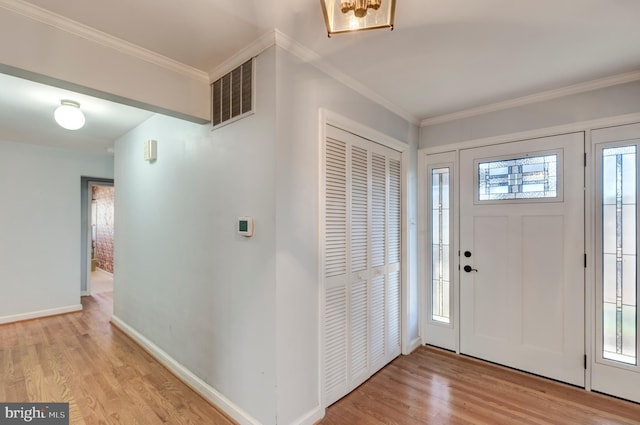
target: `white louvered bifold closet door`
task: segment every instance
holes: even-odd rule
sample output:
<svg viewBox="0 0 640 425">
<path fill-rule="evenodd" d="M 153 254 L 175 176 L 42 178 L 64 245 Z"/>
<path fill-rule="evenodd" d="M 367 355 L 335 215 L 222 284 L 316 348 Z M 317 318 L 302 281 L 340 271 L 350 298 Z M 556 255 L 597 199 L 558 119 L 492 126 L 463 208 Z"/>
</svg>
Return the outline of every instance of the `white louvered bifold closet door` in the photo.
<svg viewBox="0 0 640 425">
<path fill-rule="evenodd" d="M 323 197 L 324 265 L 323 336 L 324 358 L 324 405 L 328 406 L 351 391 L 400 354 L 400 316 L 401 188 L 401 156 L 398 152 L 328 125 L 324 150 Z"/>
</svg>

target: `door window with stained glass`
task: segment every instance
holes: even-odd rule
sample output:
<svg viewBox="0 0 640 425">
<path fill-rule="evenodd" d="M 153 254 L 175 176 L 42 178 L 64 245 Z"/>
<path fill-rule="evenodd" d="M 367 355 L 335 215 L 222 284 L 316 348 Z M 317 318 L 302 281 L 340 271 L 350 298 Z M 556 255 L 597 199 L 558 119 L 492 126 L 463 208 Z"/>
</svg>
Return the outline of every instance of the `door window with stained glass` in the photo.
<svg viewBox="0 0 640 425">
<path fill-rule="evenodd" d="M 637 145 L 617 146 L 602 149 L 602 193 L 601 212 L 602 216 L 601 231 L 602 244 L 601 273 L 601 300 L 602 358 L 631 365 L 637 365 L 637 316 L 638 312 L 637 295 Z"/>
<path fill-rule="evenodd" d="M 451 306 L 450 259 L 451 246 L 450 241 L 450 216 L 451 212 L 449 199 L 450 195 L 450 167 L 431 169 L 431 185 L 432 189 L 430 206 L 432 219 L 431 226 L 431 278 L 432 282 L 431 289 L 431 320 L 447 324 L 451 323 Z"/>
<path fill-rule="evenodd" d="M 544 153 L 533 153 L 518 157 L 499 158 L 477 161 L 477 172 L 476 201 L 483 203 L 489 202 L 520 201 L 527 200 L 536 202 L 547 201 L 561 201 L 561 188 L 558 170 L 561 163 L 562 157 L 559 151 Z"/>
</svg>

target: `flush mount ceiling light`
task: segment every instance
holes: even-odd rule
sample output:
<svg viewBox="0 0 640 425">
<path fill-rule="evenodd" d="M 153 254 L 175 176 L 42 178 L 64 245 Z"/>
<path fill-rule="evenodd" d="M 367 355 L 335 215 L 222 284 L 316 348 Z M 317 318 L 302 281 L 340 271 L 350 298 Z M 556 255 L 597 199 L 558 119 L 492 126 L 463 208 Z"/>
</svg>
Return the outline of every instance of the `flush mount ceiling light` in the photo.
<svg viewBox="0 0 640 425">
<path fill-rule="evenodd" d="M 327 30 L 329 37 L 333 34 L 363 30 L 383 28 L 388 28 L 393 29 L 394 16 L 395 12 L 395 0 L 353 0 L 349 1 L 341 0 L 321 0 Z"/>
<path fill-rule="evenodd" d="M 62 127 L 69 130 L 76 130 L 82 128 L 85 123 L 85 119 L 84 115 L 80 109 L 80 103 L 68 100 L 62 100 L 60 106 L 55 110 L 54 117 L 57 123 Z"/>
</svg>

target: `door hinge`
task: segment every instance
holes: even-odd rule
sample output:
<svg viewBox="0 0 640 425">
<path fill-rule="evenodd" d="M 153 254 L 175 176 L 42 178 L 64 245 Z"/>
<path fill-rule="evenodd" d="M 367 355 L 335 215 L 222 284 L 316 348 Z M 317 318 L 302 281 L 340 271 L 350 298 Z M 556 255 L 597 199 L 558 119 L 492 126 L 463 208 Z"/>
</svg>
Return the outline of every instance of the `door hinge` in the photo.
<svg viewBox="0 0 640 425">
<path fill-rule="evenodd" d="M 586 371 L 587 367 L 587 356 L 588 355 L 584 354 L 584 368 Z"/>
<path fill-rule="evenodd" d="M 587 164 L 587 154 L 585 151 L 584 156 L 584 165 L 586 168 Z"/>
<path fill-rule="evenodd" d="M 584 268 L 587 268 L 587 255 L 585 252 L 584 257 Z"/>
</svg>

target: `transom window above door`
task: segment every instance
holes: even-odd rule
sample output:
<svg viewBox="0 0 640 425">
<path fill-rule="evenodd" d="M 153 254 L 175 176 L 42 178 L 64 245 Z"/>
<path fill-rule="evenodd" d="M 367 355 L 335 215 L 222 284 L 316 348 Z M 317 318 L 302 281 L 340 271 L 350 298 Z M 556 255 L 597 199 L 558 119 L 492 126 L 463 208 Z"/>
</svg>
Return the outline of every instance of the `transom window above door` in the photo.
<svg viewBox="0 0 640 425">
<path fill-rule="evenodd" d="M 483 203 L 531 200 L 537 202 L 562 201 L 561 171 L 562 157 L 562 151 L 554 151 L 550 152 L 526 154 L 524 156 L 516 157 L 484 159 L 476 161 L 476 201 Z"/>
</svg>

